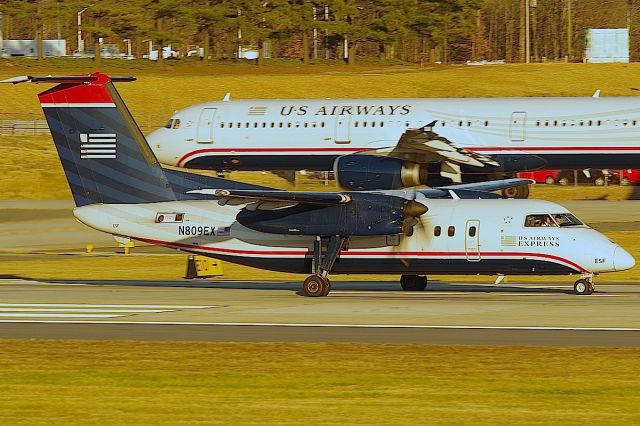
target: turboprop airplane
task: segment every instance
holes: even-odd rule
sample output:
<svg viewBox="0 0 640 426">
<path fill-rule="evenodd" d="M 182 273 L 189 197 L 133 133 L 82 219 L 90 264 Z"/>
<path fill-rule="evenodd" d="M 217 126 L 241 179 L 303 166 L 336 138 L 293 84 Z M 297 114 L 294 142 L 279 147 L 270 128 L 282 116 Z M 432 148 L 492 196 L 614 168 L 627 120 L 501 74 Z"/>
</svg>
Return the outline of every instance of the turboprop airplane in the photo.
<svg viewBox="0 0 640 426">
<path fill-rule="evenodd" d="M 194 105 L 176 112 L 164 127 L 150 133 L 148 139 L 158 158 L 164 164 L 188 168 L 224 170 L 333 170 L 340 186 L 347 190 L 396 189 L 426 184 L 432 186 L 455 182 L 476 182 L 513 176 L 516 172 L 543 169 L 636 168 L 640 161 L 640 109 L 638 97 L 599 97 L 599 91 L 592 97 L 551 98 L 347 99 L 229 100 Z M 528 197 L 528 185 L 507 189 L 505 195 L 520 198 Z"/>
<path fill-rule="evenodd" d="M 491 192 L 532 182 L 520 179 L 452 185 L 429 189 L 327 192 L 291 192 L 162 168 L 112 82 L 131 81 L 131 77 L 110 77 L 97 73 L 88 75 L 55 77 L 17 77 L 8 82 L 60 83 L 38 95 L 76 204 L 74 216 L 92 228 L 117 236 L 182 250 L 263 269 L 310 274 L 302 284 L 306 296 L 326 296 L 331 289 L 329 274 L 399 274 L 401 287 L 408 291 L 424 290 L 427 284 L 427 274 L 548 275 L 580 275 L 573 288 L 577 294 L 591 294 L 594 290 L 592 279 L 596 274 L 629 269 L 636 263 L 629 253 L 600 233 L 584 224 L 563 207 L 547 201 L 502 199 Z"/>
</svg>

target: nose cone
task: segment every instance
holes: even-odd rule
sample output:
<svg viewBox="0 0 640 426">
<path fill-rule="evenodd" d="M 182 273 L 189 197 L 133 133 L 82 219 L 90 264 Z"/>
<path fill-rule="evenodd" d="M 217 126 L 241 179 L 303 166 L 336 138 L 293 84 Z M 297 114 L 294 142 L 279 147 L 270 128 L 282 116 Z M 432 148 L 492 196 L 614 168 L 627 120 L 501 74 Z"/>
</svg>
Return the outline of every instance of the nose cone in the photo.
<svg viewBox="0 0 640 426">
<path fill-rule="evenodd" d="M 625 250 L 621 247 L 618 246 L 614 252 L 614 269 L 617 271 L 621 271 L 631 269 L 635 264 L 635 259 Z"/>
</svg>

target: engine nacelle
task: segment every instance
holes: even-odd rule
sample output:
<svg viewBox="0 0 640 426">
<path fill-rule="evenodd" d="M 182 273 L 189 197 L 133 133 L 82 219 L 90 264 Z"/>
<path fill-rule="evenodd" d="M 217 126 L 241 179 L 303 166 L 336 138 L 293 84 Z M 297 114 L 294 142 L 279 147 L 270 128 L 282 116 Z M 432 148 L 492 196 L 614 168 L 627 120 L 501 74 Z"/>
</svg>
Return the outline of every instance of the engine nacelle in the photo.
<svg viewBox="0 0 640 426">
<path fill-rule="evenodd" d="M 421 203 L 399 197 L 376 194 L 348 193 L 351 201 L 346 203 L 328 206 L 301 204 L 291 207 L 272 210 L 242 210 L 237 216 L 237 221 L 248 228 L 261 232 L 276 234 L 326 236 L 338 235 L 345 236 L 359 236 L 390 235 L 402 233 L 408 234 L 412 232 L 417 217 L 426 212 L 427 208 Z"/>
<path fill-rule="evenodd" d="M 336 179 L 340 186 L 348 190 L 375 190 L 398 189 L 421 185 L 427 183 L 428 172 L 426 166 L 419 164 L 388 157 L 380 157 L 369 155 L 348 155 L 337 158 L 334 164 L 334 171 Z"/>
</svg>

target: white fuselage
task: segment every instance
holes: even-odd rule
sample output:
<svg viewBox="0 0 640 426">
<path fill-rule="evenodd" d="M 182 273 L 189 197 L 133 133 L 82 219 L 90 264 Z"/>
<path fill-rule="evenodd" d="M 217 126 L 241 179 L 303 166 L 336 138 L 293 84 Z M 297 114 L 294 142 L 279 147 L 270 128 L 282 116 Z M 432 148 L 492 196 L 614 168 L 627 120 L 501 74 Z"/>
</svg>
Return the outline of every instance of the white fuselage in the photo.
<svg viewBox="0 0 640 426">
<path fill-rule="evenodd" d="M 507 172 L 522 166 L 508 162 L 514 158 L 529 157 L 531 161 L 526 168 L 636 168 L 640 157 L 640 102 L 638 97 L 565 98 L 358 99 L 232 100 L 195 105 L 176 112 L 166 126 L 151 133 L 148 137 L 149 142 L 161 162 L 182 167 L 218 169 L 301 169 L 305 168 L 330 169 L 336 157 L 365 150 L 393 147 L 407 128 L 419 128 L 434 122 L 433 130 L 459 147 L 501 159 Z"/>
<path fill-rule="evenodd" d="M 553 203 L 536 200 L 466 200 L 426 199 L 419 193 L 416 200 L 428 206 L 430 210 L 421 217 L 413 236 L 351 237 L 348 250 L 342 252 L 332 273 L 400 273 L 497 274 L 585 274 L 624 270 L 632 267 L 635 261 L 625 250 L 598 232 L 584 225 L 565 227 L 527 227 L 524 220 L 528 215 L 569 213 L 565 208 Z M 141 204 L 96 204 L 76 208 L 73 213 L 82 223 L 104 232 L 266 269 L 304 273 L 310 273 L 314 236 L 266 234 L 249 229 L 234 221 L 240 206 L 221 206 L 215 201 L 200 200 Z"/>
</svg>

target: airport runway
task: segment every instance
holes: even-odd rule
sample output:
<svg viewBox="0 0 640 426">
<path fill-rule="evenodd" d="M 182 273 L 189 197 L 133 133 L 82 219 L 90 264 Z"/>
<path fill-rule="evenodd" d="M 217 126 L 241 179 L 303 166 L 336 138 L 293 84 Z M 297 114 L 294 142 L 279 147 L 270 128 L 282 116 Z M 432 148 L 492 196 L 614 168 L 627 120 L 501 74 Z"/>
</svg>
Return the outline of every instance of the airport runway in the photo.
<svg viewBox="0 0 640 426">
<path fill-rule="evenodd" d="M 253 342 L 295 341 L 509 345 L 627 346 L 640 347 L 640 318 L 637 308 L 640 298 L 640 284 L 598 284 L 596 293 L 590 296 L 574 296 L 568 286 L 507 283 L 500 286 L 431 282 L 429 291 L 413 293 L 399 291 L 395 282 L 336 282 L 332 293 L 327 298 L 306 298 L 300 295 L 298 283 L 277 282 L 191 281 L 154 282 L 88 281 L 41 282 L 7 279 L 0 281 L 0 338 L 110 339 L 157 340 L 193 340 Z"/>
</svg>

